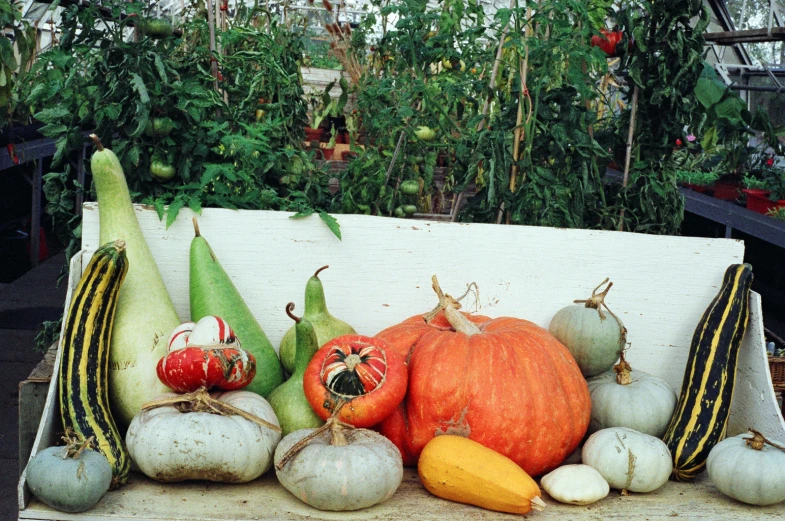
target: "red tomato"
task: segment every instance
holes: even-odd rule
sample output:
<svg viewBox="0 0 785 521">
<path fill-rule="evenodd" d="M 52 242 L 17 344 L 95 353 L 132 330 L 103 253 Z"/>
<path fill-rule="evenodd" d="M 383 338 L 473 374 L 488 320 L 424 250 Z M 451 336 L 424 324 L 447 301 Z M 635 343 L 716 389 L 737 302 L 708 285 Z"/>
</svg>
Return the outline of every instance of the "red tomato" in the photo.
<svg viewBox="0 0 785 521">
<path fill-rule="evenodd" d="M 607 55 L 612 57 L 616 55 L 616 47 L 623 37 L 623 31 L 611 31 L 604 29 L 601 30 L 601 35 L 594 35 L 591 39 L 591 46 L 598 47 L 606 53 Z"/>
<path fill-rule="evenodd" d="M 256 371 L 256 362 L 254 356 L 242 348 L 226 347 L 215 348 L 188 347 L 171 352 L 160 360 L 156 368 L 159 379 L 167 386 L 178 392 L 193 392 L 202 387 L 207 389 L 216 388 L 227 391 L 236 390 L 247 386 L 254 378 Z"/>
<path fill-rule="evenodd" d="M 325 420 L 330 417 L 341 400 L 347 402 L 339 411 L 337 418 L 356 427 L 366 428 L 378 424 L 393 412 L 405 396 L 408 380 L 408 372 L 403 358 L 391 348 L 386 340 L 358 335 L 343 335 L 328 341 L 317 351 L 306 369 L 303 381 L 305 395 L 316 414 Z"/>
</svg>

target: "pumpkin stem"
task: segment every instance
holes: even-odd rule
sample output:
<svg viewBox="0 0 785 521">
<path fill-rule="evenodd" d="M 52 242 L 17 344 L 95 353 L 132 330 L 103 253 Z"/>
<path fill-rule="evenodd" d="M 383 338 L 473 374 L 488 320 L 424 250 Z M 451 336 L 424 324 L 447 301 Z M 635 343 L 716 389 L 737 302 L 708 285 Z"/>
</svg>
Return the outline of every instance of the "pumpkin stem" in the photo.
<svg viewBox="0 0 785 521">
<path fill-rule="evenodd" d="M 337 417 L 341 408 L 348 402 L 340 398 L 335 409 L 326 423 L 303 438 L 293 445 L 275 466 L 278 470 L 282 470 L 289 461 L 294 457 L 315 438 L 320 436 L 329 430 L 331 435 L 331 445 L 338 446 L 348 445 L 343 429 L 355 429 L 352 425 L 340 421 Z"/>
<path fill-rule="evenodd" d="M 432 286 L 439 299 L 439 304 L 430 312 L 424 315 L 425 322 L 429 323 L 443 310 L 445 317 L 456 332 L 460 332 L 470 336 L 481 333 L 481 329 L 458 311 L 461 307 L 459 300 L 443 292 L 438 283 L 436 275 L 432 276 Z M 460 299 L 465 297 L 472 288 L 472 283 L 476 290 L 476 284 L 472 282 L 464 295 Z"/>
<path fill-rule="evenodd" d="M 621 335 L 620 346 L 623 346 L 626 342 L 627 329 L 623 325 L 621 321 L 610 309 L 605 302 L 605 298 L 613 284 L 607 277 L 603 282 L 602 282 L 594 289 L 590 298 L 585 300 L 574 300 L 574 303 L 579 304 L 584 303 L 586 308 L 595 309 L 597 310 L 601 320 L 607 318 L 601 308 L 605 308 L 616 321 L 621 331 Z M 599 289 L 606 283 L 608 283 L 607 287 L 602 292 L 598 293 Z"/>
<path fill-rule="evenodd" d="M 625 353 L 626 349 L 619 350 L 620 361 L 614 367 L 613 365 L 613 370 L 616 374 L 616 380 L 617 384 L 624 385 L 628 385 L 633 382 L 630 374 L 632 370 L 630 364 L 626 361 L 625 357 Z"/>
<path fill-rule="evenodd" d="M 785 447 L 769 440 L 761 433 L 755 429 L 749 428 L 748 432 L 754 436 L 751 438 L 745 438 L 747 446 L 748 446 L 756 450 L 762 450 L 765 444 L 767 444 L 775 448 L 785 451 Z"/>
<path fill-rule="evenodd" d="M 530 500 L 530 502 L 532 510 L 538 511 L 542 511 L 546 508 L 547 504 L 542 500 L 540 496 L 536 496 Z"/>
<path fill-rule="evenodd" d="M 67 427 L 61 440 L 65 441 L 66 445 L 63 452 L 63 459 L 72 458 L 78 458 L 84 450 L 93 448 L 94 444 L 94 436 L 85 439 L 83 435 L 74 431 L 71 427 Z"/>
<path fill-rule="evenodd" d="M 181 394 L 152 401 L 142 405 L 141 410 L 149 410 L 166 406 L 172 406 L 181 412 L 185 413 L 192 412 L 205 412 L 224 416 L 233 415 L 237 415 L 242 417 L 261 426 L 279 433 L 283 430 L 278 426 L 243 410 L 214 398 L 209 393 L 203 386 L 197 390 L 191 393 Z"/>
</svg>

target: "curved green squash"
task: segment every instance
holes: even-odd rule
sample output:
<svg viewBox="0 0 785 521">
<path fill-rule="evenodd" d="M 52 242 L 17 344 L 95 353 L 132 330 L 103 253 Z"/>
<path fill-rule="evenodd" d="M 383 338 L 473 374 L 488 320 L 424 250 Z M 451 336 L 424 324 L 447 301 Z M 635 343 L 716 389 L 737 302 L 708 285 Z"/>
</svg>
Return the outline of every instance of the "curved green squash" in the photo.
<svg viewBox="0 0 785 521">
<path fill-rule="evenodd" d="M 119 240 L 104 245 L 96 251 L 85 270 L 75 291 L 67 316 L 61 343 L 60 370 L 58 381 L 58 389 L 62 421 L 65 432 L 74 431 L 83 439 L 93 439 L 98 451 L 106 457 L 112 469 L 112 489 L 126 482 L 130 467 L 130 458 L 110 410 L 107 386 L 108 376 L 110 337 L 115 319 L 118 296 L 128 269 L 124 242 Z"/>
<path fill-rule="evenodd" d="M 696 329 L 692 340 L 680 396 L 673 416 L 663 439 L 670 450 L 674 462 L 672 478 L 681 481 L 692 479 L 703 471 L 710 451 L 725 435 L 736 374 L 736 367 L 739 350 L 749 318 L 749 295 L 753 277 L 750 264 L 736 264 L 730 266 L 726 271 L 721 289 L 704 313 Z"/>
</svg>

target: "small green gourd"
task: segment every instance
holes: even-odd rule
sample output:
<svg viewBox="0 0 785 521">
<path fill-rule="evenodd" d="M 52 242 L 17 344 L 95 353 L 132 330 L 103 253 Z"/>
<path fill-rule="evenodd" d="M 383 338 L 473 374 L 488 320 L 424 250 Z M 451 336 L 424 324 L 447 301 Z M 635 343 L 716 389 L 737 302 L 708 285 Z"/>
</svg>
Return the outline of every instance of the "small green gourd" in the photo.
<svg viewBox="0 0 785 521">
<path fill-rule="evenodd" d="M 303 383 L 304 374 L 309 362 L 319 348 L 317 338 L 313 327 L 307 319 L 295 316 L 292 311 L 295 307 L 294 303 L 289 303 L 286 308 L 287 315 L 295 321 L 296 351 L 294 370 L 292 376 L 270 394 L 268 400 L 278 419 L 282 429 L 282 436 L 301 429 L 320 427 L 324 422 L 313 410 L 304 394 Z"/>
<path fill-rule="evenodd" d="M 310 322 L 315 332 L 317 340 L 317 347 L 336 337 L 348 334 L 357 334 L 354 328 L 347 323 L 331 315 L 327 308 L 323 284 L 317 276 L 330 266 L 323 266 L 317 270 L 313 276 L 307 281 L 305 292 L 305 303 L 303 318 Z M 279 347 L 281 362 L 285 371 L 289 374 L 293 373 L 295 365 L 295 328 L 293 325 L 284 336 Z"/>
</svg>

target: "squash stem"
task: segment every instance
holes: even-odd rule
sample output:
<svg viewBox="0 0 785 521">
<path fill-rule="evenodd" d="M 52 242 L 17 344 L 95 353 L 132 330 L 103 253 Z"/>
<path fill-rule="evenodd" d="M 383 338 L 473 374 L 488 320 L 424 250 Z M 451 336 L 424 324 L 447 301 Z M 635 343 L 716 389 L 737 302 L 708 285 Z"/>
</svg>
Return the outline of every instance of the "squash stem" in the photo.
<svg viewBox="0 0 785 521">
<path fill-rule="evenodd" d="M 318 278 L 319 273 L 326 269 L 329 268 L 329 265 L 326 265 L 321 267 L 314 273 L 313 277 Z"/>
<path fill-rule="evenodd" d="M 602 282 L 593 290 L 592 295 L 589 299 L 581 300 L 574 300 L 574 303 L 579 304 L 584 303 L 586 308 L 595 309 L 597 310 L 601 320 L 607 318 L 601 308 L 605 308 L 616 321 L 619 326 L 621 334 L 620 346 L 624 346 L 626 342 L 627 329 L 623 325 L 621 321 L 612 311 L 605 302 L 605 298 L 614 283 L 607 278 Z M 608 283 L 607 287 L 602 292 L 598 293 L 599 289 L 606 283 Z"/>
<path fill-rule="evenodd" d="M 104 145 L 103 147 L 102 143 L 96 134 L 90 134 L 89 136 L 93 141 L 98 151 L 103 151 L 104 149 Z"/>
<path fill-rule="evenodd" d="M 785 451 L 785 447 L 769 440 L 761 433 L 754 429 L 751 428 L 747 430 L 754 436 L 751 438 L 745 438 L 746 444 L 755 450 L 762 450 L 765 444 L 767 444 L 775 448 Z"/>
<path fill-rule="evenodd" d="M 193 223 L 195 233 L 195 237 L 200 237 L 200 231 L 197 219 L 196 217 L 193 217 L 192 221 Z"/>
<path fill-rule="evenodd" d="M 628 362 L 626 361 L 625 356 L 625 351 L 627 350 L 622 349 L 619 353 L 620 358 L 619 363 L 614 366 L 613 370 L 616 374 L 616 380 L 617 384 L 624 385 L 628 385 L 633 382 L 630 374 L 632 369 Z"/>
<path fill-rule="evenodd" d="M 297 323 L 299 324 L 300 323 L 302 319 L 293 314 L 292 311 L 295 307 L 295 305 L 293 302 L 289 302 L 286 307 L 286 314 L 293 320 Z"/>
<path fill-rule="evenodd" d="M 430 312 L 423 316 L 427 324 L 443 310 L 445 317 L 456 332 L 460 332 L 470 336 L 482 333 L 481 329 L 458 311 L 461 307 L 460 301 L 443 292 L 439 285 L 436 275 L 432 276 L 432 286 L 439 299 L 439 304 Z M 471 284 L 470 287 L 461 299 L 466 296 L 471 288 Z"/>
<path fill-rule="evenodd" d="M 85 439 L 81 433 L 77 433 L 69 426 L 61 439 L 66 442 L 63 453 L 63 459 L 72 458 L 78 458 L 84 450 L 93 448 L 94 442 L 94 436 Z"/>
<path fill-rule="evenodd" d="M 530 500 L 530 502 L 532 510 L 538 511 L 542 511 L 546 508 L 547 504 L 542 500 L 540 496 L 536 496 Z"/>
</svg>

